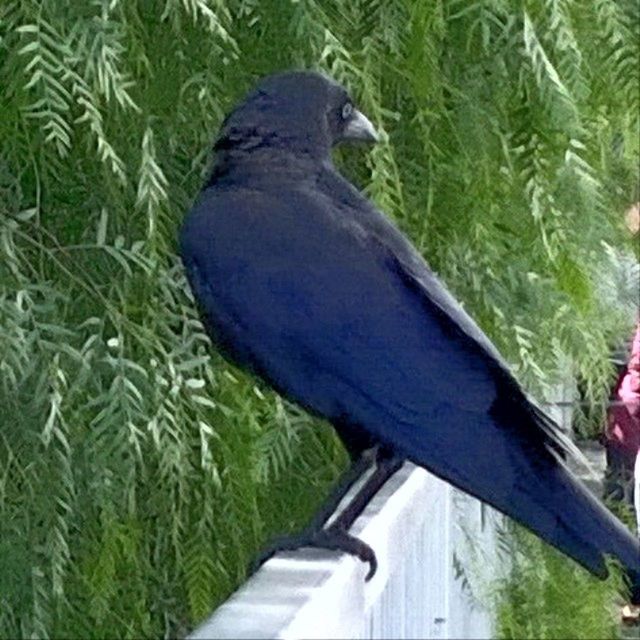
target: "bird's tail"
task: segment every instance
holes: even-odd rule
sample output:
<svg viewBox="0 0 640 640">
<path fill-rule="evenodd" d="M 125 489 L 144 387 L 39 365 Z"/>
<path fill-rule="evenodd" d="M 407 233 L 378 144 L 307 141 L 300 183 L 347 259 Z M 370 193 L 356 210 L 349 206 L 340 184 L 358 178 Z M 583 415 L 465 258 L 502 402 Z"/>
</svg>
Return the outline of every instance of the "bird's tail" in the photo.
<svg viewBox="0 0 640 640">
<path fill-rule="evenodd" d="M 531 512 L 527 509 L 538 510 L 537 527 L 533 527 L 527 522 L 522 522 L 551 544 L 600 577 L 607 577 L 605 555 L 610 555 L 621 563 L 628 577 L 632 600 L 640 604 L 640 542 L 586 487 L 562 462 L 558 461 L 555 467 L 551 468 L 545 476 L 532 485 L 540 491 L 539 498 L 533 493 L 526 509 L 516 508 L 514 518 L 520 520 Z M 544 505 L 544 495 L 551 495 L 551 505 Z"/>
<path fill-rule="evenodd" d="M 611 555 L 621 563 L 629 578 L 633 602 L 640 602 L 640 541 L 600 502 L 555 453 L 548 451 L 542 456 L 539 451 L 528 451 L 525 444 L 515 442 L 510 437 L 508 443 L 501 438 L 488 438 L 493 448 L 500 439 L 505 446 L 501 451 L 492 451 L 479 442 L 475 456 L 470 456 L 468 442 L 465 451 L 462 447 L 458 455 L 434 456 L 432 451 L 421 456 L 419 451 L 408 457 L 454 485 L 486 502 L 515 520 L 601 578 L 607 577 L 605 554 Z M 488 429 L 497 429 L 494 423 Z"/>
</svg>

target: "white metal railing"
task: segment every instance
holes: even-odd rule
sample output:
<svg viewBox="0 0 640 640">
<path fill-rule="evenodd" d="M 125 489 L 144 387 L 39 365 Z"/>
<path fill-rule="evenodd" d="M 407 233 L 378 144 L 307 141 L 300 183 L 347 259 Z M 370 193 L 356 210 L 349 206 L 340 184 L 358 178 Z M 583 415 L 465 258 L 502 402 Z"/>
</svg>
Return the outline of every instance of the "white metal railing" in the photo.
<svg viewBox="0 0 640 640">
<path fill-rule="evenodd" d="M 500 515 L 420 468 L 406 463 L 384 486 L 352 527 L 352 532 L 373 547 L 378 559 L 378 571 L 370 583 L 363 580 L 369 566 L 348 555 L 317 549 L 306 549 L 278 554 L 267 562 L 225 603 L 189 637 L 195 640 L 211 638 L 492 638 L 493 621 L 490 603 L 483 600 L 482 583 L 490 580 L 501 563 L 496 549 L 496 534 Z M 465 575 L 457 575 L 463 566 Z"/>
</svg>

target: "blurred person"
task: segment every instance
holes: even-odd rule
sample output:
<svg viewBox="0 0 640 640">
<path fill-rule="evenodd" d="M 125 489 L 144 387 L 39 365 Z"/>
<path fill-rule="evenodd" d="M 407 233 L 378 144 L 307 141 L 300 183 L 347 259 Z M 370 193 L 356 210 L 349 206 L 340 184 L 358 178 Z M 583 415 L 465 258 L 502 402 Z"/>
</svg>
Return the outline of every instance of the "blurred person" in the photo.
<svg viewBox="0 0 640 640">
<path fill-rule="evenodd" d="M 630 434 L 632 439 L 630 445 L 634 445 L 636 449 L 633 471 L 633 496 L 636 519 L 636 532 L 640 538 L 640 319 L 636 327 L 635 337 L 632 344 L 631 355 L 626 372 L 620 384 L 617 396 L 619 400 L 620 412 L 626 411 L 628 423 L 633 430 Z M 640 606 L 626 605 L 622 611 L 622 620 L 628 624 L 637 624 L 640 620 Z"/>
<path fill-rule="evenodd" d="M 636 514 L 637 532 L 640 538 L 640 320 L 637 325 L 634 339 L 632 347 L 632 352 L 628 367 L 627 373 L 622 383 L 620 390 L 620 397 L 634 422 L 637 447 L 634 468 L 634 502 Z"/>
<path fill-rule="evenodd" d="M 625 500 L 633 501 L 636 520 L 636 533 L 640 538 L 640 316 L 638 308 L 640 293 L 636 284 L 631 290 L 635 296 L 636 312 L 636 326 L 628 360 L 625 366 L 621 367 L 617 382 L 614 388 L 611 406 L 608 412 L 605 439 L 607 450 L 609 484 L 610 496 Z M 636 259 L 640 259 L 640 202 L 627 209 L 625 223 L 632 235 Z M 640 606 L 627 605 L 622 608 L 622 621 L 628 624 L 637 624 L 640 620 Z"/>
<path fill-rule="evenodd" d="M 638 324 L 631 344 L 624 344 L 614 352 L 612 359 L 618 370 L 618 376 L 611 395 L 604 435 L 604 442 L 607 460 L 607 470 L 604 493 L 606 497 L 622 501 L 631 506 L 636 505 L 636 514 L 639 510 L 640 490 L 634 488 L 638 483 L 638 473 L 633 473 L 640 446 L 640 417 L 637 413 L 640 409 L 640 368 L 639 362 L 640 338 Z M 639 300 L 638 262 L 635 257 L 625 256 L 617 261 L 621 264 L 615 278 L 618 282 L 612 282 L 618 308 L 623 305 L 638 323 L 639 312 L 638 308 Z M 625 223 L 632 236 L 634 246 L 640 239 L 640 203 L 636 203 L 625 212 Z"/>
<path fill-rule="evenodd" d="M 632 343 L 629 360 L 618 380 L 613 396 L 613 401 L 608 413 L 607 428 L 607 436 L 608 452 L 611 456 L 612 462 L 620 467 L 620 473 L 629 478 L 629 491 L 618 497 L 627 500 L 635 505 L 638 532 L 640 536 L 640 321 L 638 321 Z"/>
</svg>

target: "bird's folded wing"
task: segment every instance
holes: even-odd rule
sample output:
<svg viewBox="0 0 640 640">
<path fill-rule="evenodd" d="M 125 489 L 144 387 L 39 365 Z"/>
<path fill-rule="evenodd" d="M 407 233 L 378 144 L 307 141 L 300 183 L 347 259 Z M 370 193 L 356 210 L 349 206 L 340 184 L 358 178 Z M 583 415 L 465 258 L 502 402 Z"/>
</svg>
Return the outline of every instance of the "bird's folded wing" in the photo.
<svg viewBox="0 0 640 640">
<path fill-rule="evenodd" d="M 330 417 L 351 410 L 353 420 L 379 423 L 383 415 L 416 432 L 436 423 L 455 430 L 467 422 L 480 425 L 473 417 L 486 414 L 499 393 L 509 393 L 519 400 L 525 398 L 490 341 L 417 256 L 380 236 L 381 213 L 366 212 L 372 219 L 351 217 L 349 210 L 329 206 L 326 199 L 298 193 L 269 194 L 218 194 L 206 203 L 207 214 L 190 234 L 201 275 L 199 298 L 220 302 L 234 323 L 235 338 L 252 357 L 255 368 L 277 388 L 304 405 Z M 514 420 L 513 432 L 526 430 L 525 438 L 552 440 L 548 430 L 533 420 Z M 215 232 L 207 230 L 207 218 Z"/>
</svg>

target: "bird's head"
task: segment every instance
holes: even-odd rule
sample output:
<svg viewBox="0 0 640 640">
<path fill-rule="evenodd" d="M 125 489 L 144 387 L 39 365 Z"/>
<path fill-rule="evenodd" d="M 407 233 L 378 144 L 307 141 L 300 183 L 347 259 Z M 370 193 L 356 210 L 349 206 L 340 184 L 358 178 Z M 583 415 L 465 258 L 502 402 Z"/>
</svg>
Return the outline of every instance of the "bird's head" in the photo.
<svg viewBox="0 0 640 640">
<path fill-rule="evenodd" d="M 341 85 L 319 73 L 306 71 L 279 73 L 262 79 L 255 88 L 230 114 L 224 122 L 216 146 L 217 150 L 242 151 L 269 148 L 307 154 L 318 157 L 327 156 L 333 146 L 342 142 L 355 141 L 374 142 L 379 138 L 370 120 L 356 108 L 348 93 Z"/>
</svg>

